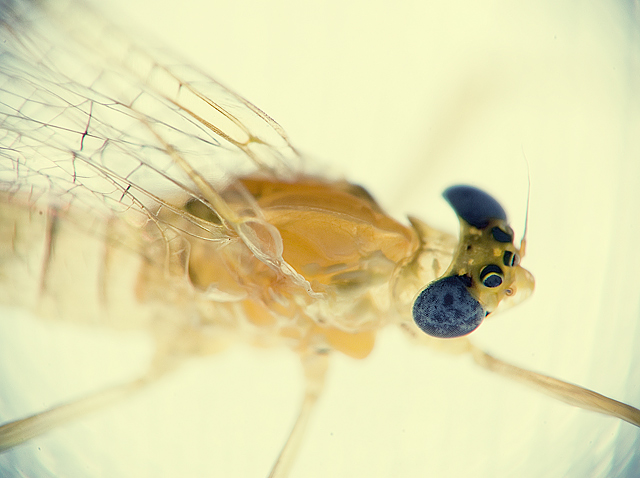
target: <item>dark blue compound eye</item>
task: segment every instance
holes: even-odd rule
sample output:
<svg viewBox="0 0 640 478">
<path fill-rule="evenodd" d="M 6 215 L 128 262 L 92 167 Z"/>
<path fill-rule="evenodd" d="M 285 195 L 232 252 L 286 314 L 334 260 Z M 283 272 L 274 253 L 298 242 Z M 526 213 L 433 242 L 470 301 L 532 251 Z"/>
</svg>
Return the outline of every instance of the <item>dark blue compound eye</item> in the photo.
<svg viewBox="0 0 640 478">
<path fill-rule="evenodd" d="M 452 338 L 467 335 L 478 327 L 483 320 L 486 314 L 482 306 L 468 291 L 462 279 L 456 276 L 449 276 L 433 282 L 417 296 L 413 306 L 413 317 L 418 327 L 428 335 L 440 338 Z"/>
<path fill-rule="evenodd" d="M 479 229 L 484 229 L 492 219 L 497 219 L 506 220 L 506 213 L 500 204 L 492 197 L 483 191 L 471 186 L 460 185 L 447 188 L 443 193 L 444 197 L 459 216 L 473 226 Z"/>
</svg>

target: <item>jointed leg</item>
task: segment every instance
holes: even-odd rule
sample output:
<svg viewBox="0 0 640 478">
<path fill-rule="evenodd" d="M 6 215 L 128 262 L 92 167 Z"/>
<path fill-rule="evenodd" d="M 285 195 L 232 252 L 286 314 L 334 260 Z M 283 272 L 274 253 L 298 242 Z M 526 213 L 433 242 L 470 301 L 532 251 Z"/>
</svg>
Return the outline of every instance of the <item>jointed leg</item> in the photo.
<svg viewBox="0 0 640 478">
<path fill-rule="evenodd" d="M 45 433 L 56 427 L 113 404 L 125 398 L 157 380 L 177 365 L 180 360 L 163 350 L 158 350 L 151 363 L 149 370 L 144 377 L 119 385 L 108 388 L 71 402 L 60 405 L 28 417 L 3 424 L 0 428 L 0 453 L 4 452 L 29 440 Z"/>
<path fill-rule="evenodd" d="M 32 416 L 10 422 L 0 426 L 0 453 L 8 450 L 48 431 L 60 425 L 114 403 L 126 397 L 141 388 L 148 383 L 148 379 L 140 379 L 123 385 L 110 388 L 73 402 L 58 406 Z"/>
<path fill-rule="evenodd" d="M 300 411 L 292 430 L 275 463 L 269 475 L 269 478 L 282 478 L 288 475 L 288 473 L 295 459 L 304 434 L 304 432 L 313 408 L 323 389 L 325 376 L 328 366 L 328 355 L 310 354 L 302 358 L 305 378 L 305 394 Z"/>
<path fill-rule="evenodd" d="M 621 402 L 612 399 L 585 388 L 544 375 L 523 369 L 495 358 L 470 344 L 470 351 L 476 363 L 486 369 L 525 384 L 539 391 L 571 405 L 622 419 L 640 428 L 640 410 Z"/>
</svg>

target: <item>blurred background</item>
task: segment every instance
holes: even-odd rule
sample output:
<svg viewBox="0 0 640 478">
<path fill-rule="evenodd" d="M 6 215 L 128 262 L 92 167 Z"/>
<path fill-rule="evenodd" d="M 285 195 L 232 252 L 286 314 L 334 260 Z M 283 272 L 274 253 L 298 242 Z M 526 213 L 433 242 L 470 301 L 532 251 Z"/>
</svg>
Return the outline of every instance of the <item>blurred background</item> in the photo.
<svg viewBox="0 0 640 478">
<path fill-rule="evenodd" d="M 505 206 L 517 235 L 523 234 L 529 175 L 531 186 L 527 256 L 522 263 L 536 276 L 537 291 L 526 303 L 486 322 L 474 335 L 475 343 L 503 360 L 587 387 L 640 407 L 640 295 L 637 288 L 640 187 L 640 87 L 637 4 L 631 1 L 449 2 L 326 1 L 315 5 L 289 0 L 184 1 L 165 7 L 155 2 L 118 0 L 100 8 L 140 40 L 157 39 L 261 108 L 282 125 L 316 171 L 319 165 L 365 187 L 399 220 L 408 213 L 455 234 L 458 222 L 440 195 L 445 186 L 468 182 L 489 191 Z M 572 477 L 639 476 L 640 430 L 618 420 L 574 409 L 479 369 L 469 358 L 453 358 L 409 344 L 398 330 L 384 330 L 372 355 L 362 362 L 336 356 L 291 477 L 458 477 Z M 302 386 L 296 356 L 289 351 L 255 350 L 241 345 L 215 357 L 193 361 L 134 398 L 0 456 L 2 476 L 128 477 L 159 476 L 266 477 L 296 417 Z M 93 386 L 99 389 L 105 376 L 133 376 L 142 370 L 150 352 L 145 338 L 41 322 L 18 311 L 3 309 L 0 327 L 3 390 L 0 413 L 3 422 L 41 409 Z"/>
</svg>

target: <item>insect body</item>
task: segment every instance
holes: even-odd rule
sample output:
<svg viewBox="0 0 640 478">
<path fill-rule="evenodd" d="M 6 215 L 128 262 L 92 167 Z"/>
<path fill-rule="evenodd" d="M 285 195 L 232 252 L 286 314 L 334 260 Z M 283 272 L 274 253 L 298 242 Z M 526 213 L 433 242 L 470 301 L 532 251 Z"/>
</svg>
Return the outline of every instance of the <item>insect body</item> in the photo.
<svg viewBox="0 0 640 478">
<path fill-rule="evenodd" d="M 37 308 L 53 303 L 57 314 L 69 319 L 75 300 L 65 307 L 65 282 L 58 273 L 69 265 L 60 261 L 64 240 L 87 236 L 102 245 L 100 280 L 88 288 L 97 291 L 99 310 L 94 315 L 81 310 L 78 315 L 111 321 L 115 327 L 147 330 L 153 338 L 156 352 L 146 376 L 100 393 L 68 398 L 69 407 L 54 407 L 28 418 L 8 417 L 0 431 L 0 442 L 5 450 L 116 398 L 125 397 L 173 369 L 183 356 L 215 354 L 234 339 L 257 345 L 286 345 L 301 357 L 307 383 L 300 414 L 271 474 L 283 476 L 295 457 L 305 424 L 323 386 L 328 354 L 333 350 L 358 359 L 371 354 L 378 329 L 395 323 L 415 340 L 467 355 L 486 368 L 529 383 L 575 404 L 587 402 L 591 408 L 637 423 L 639 411 L 588 391 L 504 364 L 476 348 L 466 337 L 445 340 L 425 336 L 420 329 L 438 337 L 464 336 L 500 304 L 523 299 L 532 288 L 532 277 L 518 264 L 522 251 L 513 244 L 514 235 L 499 204 L 476 188 L 456 187 L 445 193 L 461 220 L 461 243 L 413 218 L 409 227 L 388 217 L 365 190 L 344 182 L 303 175 L 289 165 L 297 161 L 297 154 L 276 124 L 257 108 L 195 70 L 167 68 L 128 43 L 121 49 L 120 33 L 108 26 L 84 29 L 73 21 L 74 8 L 57 17 L 67 44 L 36 30 L 22 41 L 22 18 L 5 13 L 3 63 L 3 206 L 8 271 L 24 267 L 39 280 L 30 282 L 33 295 L 25 299 L 9 277 L 5 281 L 6 300 Z M 119 277 L 125 268 L 136 271 L 126 294 L 108 278 Z M 121 314 L 124 303 L 152 304 L 144 314 Z M 60 57 L 78 68 L 73 81 L 55 66 Z M 112 77 L 102 69 L 105 59 L 119 74 Z M 129 123 L 115 131 L 108 118 Z M 24 250 L 22 237 L 40 238 Z M 465 313 L 448 314 L 459 307 L 459 297 L 465 305 Z"/>
<path fill-rule="evenodd" d="M 411 229 L 388 218 L 364 190 L 347 183 L 326 183 L 317 179 L 301 177 L 292 182 L 246 179 L 240 181 L 256 201 L 267 222 L 276 228 L 282 240 L 282 255 L 286 263 L 301 273 L 319 298 L 304 294 L 300 297 L 299 287 L 285 282 L 280 273 L 259 260 L 242 242 L 208 252 L 206 241 L 201 250 L 193 242 L 189 266 L 191 282 L 204 291 L 212 289 L 242 299 L 245 315 L 251 323 L 275 326 L 276 334 L 291 334 L 292 320 L 298 322 L 297 339 L 320 350 L 336 349 L 357 358 L 364 358 L 371 351 L 376 330 L 399 320 L 406 325 L 412 307 L 416 322 L 432 321 L 433 328 L 446 327 L 446 334 L 421 325 L 429 335 L 454 337 L 468 334 L 467 326 L 443 321 L 443 314 L 455 309 L 451 304 L 438 307 L 439 297 L 432 298 L 432 310 L 422 309 L 420 305 L 434 288 L 434 283 L 415 300 L 416 292 L 410 285 L 428 284 L 444 274 L 443 265 L 453 262 L 446 277 L 454 277 L 462 286 L 457 290 L 472 306 L 476 328 L 506 295 L 515 295 L 521 287 L 520 298 L 527 297 L 533 288 L 533 281 L 529 273 L 519 266 L 518 251 L 513 245 L 513 233 L 507 224 L 504 212 L 490 209 L 482 201 L 487 195 L 471 187 L 450 188 L 448 196 L 458 195 L 452 205 L 463 207 L 460 201 L 470 202 L 474 213 L 484 215 L 470 224 L 472 217 L 460 208 L 463 236 L 455 261 L 448 259 L 452 254 L 441 242 L 421 235 L 428 227 L 415 218 Z M 440 261 L 436 260 L 432 252 L 435 247 L 442 247 Z M 226 202 L 233 207 L 233 197 Z"/>
</svg>

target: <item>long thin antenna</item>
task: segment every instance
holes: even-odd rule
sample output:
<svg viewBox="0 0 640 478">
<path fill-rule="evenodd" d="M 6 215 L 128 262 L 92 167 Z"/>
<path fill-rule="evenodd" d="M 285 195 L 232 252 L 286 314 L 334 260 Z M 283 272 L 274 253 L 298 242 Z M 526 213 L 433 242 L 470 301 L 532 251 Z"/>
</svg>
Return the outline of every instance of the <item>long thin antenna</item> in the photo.
<svg viewBox="0 0 640 478">
<path fill-rule="evenodd" d="M 520 254 L 521 258 L 525 256 L 526 242 L 526 237 L 528 230 L 528 218 L 529 214 L 530 194 L 531 189 L 530 166 L 526 154 L 522 145 L 521 144 L 521 148 L 527 169 L 527 182 L 528 180 L 527 189 L 527 197 L 525 218 L 525 222 L 523 235 L 521 240 L 520 249 Z"/>
</svg>

